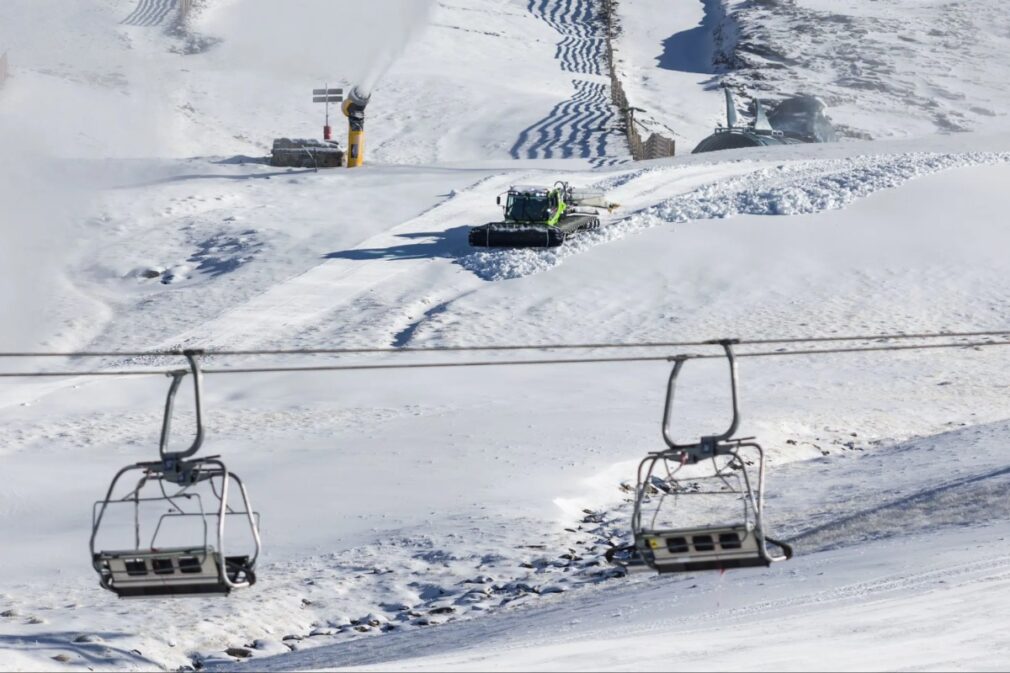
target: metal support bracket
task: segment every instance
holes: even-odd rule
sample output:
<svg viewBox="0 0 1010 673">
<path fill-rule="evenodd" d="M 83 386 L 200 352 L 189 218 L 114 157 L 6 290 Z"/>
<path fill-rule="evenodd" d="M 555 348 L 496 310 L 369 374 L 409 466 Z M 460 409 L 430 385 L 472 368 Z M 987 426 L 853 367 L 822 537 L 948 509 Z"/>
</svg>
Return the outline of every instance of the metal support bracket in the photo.
<svg viewBox="0 0 1010 673">
<path fill-rule="evenodd" d="M 663 438 L 669 449 L 684 453 L 691 463 L 720 454 L 720 443 L 730 440 L 737 430 L 740 422 L 739 412 L 737 362 L 732 347 L 739 343 L 739 339 L 725 339 L 708 342 L 722 347 L 729 366 L 732 407 L 732 417 L 730 425 L 722 434 L 702 436 L 698 442 L 690 444 L 680 444 L 674 441 L 670 433 L 670 425 L 675 397 L 676 383 L 685 364 L 692 357 L 683 355 L 675 356 L 669 359 L 674 363 L 668 382 L 666 400 L 662 425 Z"/>
<path fill-rule="evenodd" d="M 190 366 L 190 370 L 176 370 L 168 374 L 172 379 L 166 401 L 159 449 L 164 475 L 176 484 L 193 483 L 197 477 L 185 459 L 195 455 L 202 445 L 204 437 L 202 418 L 202 374 L 198 359 L 204 352 L 200 350 L 188 350 L 183 353 Z M 168 449 L 175 398 L 182 381 L 187 374 L 191 374 L 194 382 L 194 397 L 196 428 L 194 439 L 189 447 L 182 451 L 169 451 Z"/>
</svg>

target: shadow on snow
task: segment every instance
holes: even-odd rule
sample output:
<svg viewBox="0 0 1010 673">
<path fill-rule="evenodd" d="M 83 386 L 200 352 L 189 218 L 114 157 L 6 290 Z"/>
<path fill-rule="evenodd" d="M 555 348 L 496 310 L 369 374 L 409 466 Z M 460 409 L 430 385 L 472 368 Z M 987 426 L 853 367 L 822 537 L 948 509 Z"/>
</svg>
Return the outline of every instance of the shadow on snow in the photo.
<svg viewBox="0 0 1010 673">
<path fill-rule="evenodd" d="M 422 232 L 400 234 L 396 237 L 410 241 L 419 241 L 394 245 L 383 248 L 359 248 L 325 254 L 324 259 L 345 259 L 358 261 L 439 258 L 447 258 L 454 259 L 470 252 L 467 238 L 469 226 L 460 226 L 444 231 Z"/>
<path fill-rule="evenodd" d="M 657 59 L 658 66 L 664 69 L 681 72 L 703 74 L 716 74 L 713 56 L 713 47 L 714 33 L 718 29 L 719 13 L 718 0 L 701 0 L 704 5 L 704 18 L 699 26 L 677 33 L 662 42 L 663 52 Z"/>
</svg>

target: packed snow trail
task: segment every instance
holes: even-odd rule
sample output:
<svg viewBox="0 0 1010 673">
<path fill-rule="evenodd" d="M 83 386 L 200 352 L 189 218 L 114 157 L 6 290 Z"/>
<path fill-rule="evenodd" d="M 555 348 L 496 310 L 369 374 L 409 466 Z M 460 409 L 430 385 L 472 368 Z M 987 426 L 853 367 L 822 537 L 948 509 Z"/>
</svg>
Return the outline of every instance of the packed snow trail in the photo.
<svg viewBox="0 0 1010 673">
<path fill-rule="evenodd" d="M 421 215 L 344 250 L 325 252 L 325 262 L 197 326 L 167 339 L 161 346 L 190 345 L 237 348 L 283 343 L 306 344 L 324 334 L 347 345 L 406 345 L 420 325 L 444 312 L 447 305 L 482 288 L 481 280 L 494 281 L 539 274 L 598 246 L 658 225 L 750 214 L 791 215 L 835 209 L 918 177 L 961 167 L 999 164 L 1010 160 L 1010 153 L 972 153 L 964 154 L 918 154 L 797 162 L 746 162 L 710 168 L 704 164 L 691 167 L 659 166 L 624 172 L 590 183 L 591 173 L 566 178 L 605 190 L 623 206 L 602 229 L 574 237 L 560 248 L 545 250 L 472 250 L 466 243 L 467 228 L 496 216 L 493 198 L 514 183 L 544 181 L 543 173 L 525 172 L 497 174 L 477 181 Z M 241 251 L 242 260 L 255 253 L 245 246 Z M 459 266 L 473 274 L 460 274 Z M 218 257 L 219 266 L 229 261 Z M 433 282 L 418 283 L 420 277 Z"/>
<path fill-rule="evenodd" d="M 731 217 L 737 215 L 789 215 L 819 212 L 842 208 L 852 202 L 881 190 L 894 188 L 911 179 L 955 168 L 1010 162 L 1010 153 L 966 153 L 962 154 L 920 154 L 868 156 L 814 162 L 794 161 L 748 171 L 745 175 L 716 180 L 693 191 L 642 208 L 637 212 L 598 230 L 575 237 L 559 248 L 547 250 L 478 250 L 460 260 L 460 264 L 486 280 L 501 280 L 521 277 L 546 271 L 598 245 L 611 242 L 647 228 L 666 223 L 674 223 Z M 629 183 L 648 174 L 650 169 L 643 170 L 611 184 L 626 190 Z M 608 182 L 604 181 L 597 186 L 606 188 Z"/>
<path fill-rule="evenodd" d="M 407 315 L 422 310 L 433 301 L 426 283 L 423 296 L 391 298 L 395 303 L 375 306 L 381 315 L 376 316 L 360 303 L 348 311 L 356 301 L 370 302 L 369 296 L 401 278 L 400 288 L 416 287 L 418 278 L 426 275 L 434 262 L 458 256 L 466 247 L 466 224 L 472 222 L 473 213 L 487 210 L 488 195 L 502 192 L 514 181 L 514 175 L 488 177 L 419 216 L 346 250 L 327 252 L 323 263 L 206 323 L 172 339 L 171 343 L 203 344 L 212 343 L 219 347 L 240 347 L 263 343 L 264 336 L 277 343 L 294 338 L 297 343 L 302 331 L 333 325 L 344 338 L 343 342 L 361 344 L 390 343 L 390 337 L 354 333 L 356 328 L 368 329 L 378 327 L 374 321 L 387 319 L 390 308 Z M 456 274 L 439 287 L 438 294 L 454 297 L 473 289 L 480 281 L 468 274 Z M 388 328 L 395 334 L 407 328 L 407 323 Z"/>
<path fill-rule="evenodd" d="M 347 345 L 404 345 L 423 323 L 441 314 L 447 305 L 482 288 L 485 281 L 506 277 L 495 272 L 499 264 L 520 262 L 535 272 L 590 247 L 579 235 L 560 249 L 539 251 L 499 250 L 475 252 L 466 242 L 467 228 L 500 217 L 501 213 L 493 198 L 514 184 L 551 181 L 560 177 L 578 185 L 591 186 L 598 174 L 527 171 L 496 173 L 460 190 L 422 214 L 343 250 L 325 252 L 325 261 L 295 277 L 274 285 L 267 291 L 204 321 L 196 328 L 171 336 L 162 346 L 184 344 L 236 348 L 255 345 L 311 343 L 325 333 Z M 625 172 L 601 182 L 604 188 L 614 184 L 613 196 L 633 208 L 653 203 L 672 190 L 680 191 L 726 177 L 754 171 L 759 165 L 746 163 L 727 168 L 695 167 L 686 171 L 669 166 Z M 628 232 L 620 224 L 608 229 L 611 239 Z M 246 246 L 241 252 L 244 260 L 253 253 Z"/>
<path fill-rule="evenodd" d="M 961 584 L 969 590 L 995 575 L 1010 577 L 1010 562 L 1004 554 L 969 561 L 933 560 L 918 571 L 909 571 L 904 556 L 889 559 L 887 549 L 893 544 L 925 544 L 926 534 L 948 539 L 970 526 L 974 537 L 987 535 L 986 522 L 1010 515 L 1006 502 L 1010 479 L 991 489 L 981 482 L 1007 476 L 1006 458 L 1001 447 L 1009 426 L 1004 422 L 904 441 L 864 455 L 846 435 L 831 442 L 833 458 L 813 462 L 793 462 L 776 468 L 770 502 L 776 530 L 805 526 L 807 530 L 793 538 L 799 554 L 791 563 L 768 570 L 731 571 L 725 579 L 755 597 L 711 610 L 701 601 L 698 613 L 671 618 L 662 614 L 636 628 L 614 627 L 614 637 L 672 628 L 692 630 L 694 625 L 717 621 L 743 625 L 764 615 L 829 610 L 861 600 L 903 601 L 940 584 Z M 455 647 L 443 639 L 463 632 L 493 634 L 516 619 L 515 607 L 538 616 L 540 599 L 549 601 L 549 611 L 628 610 L 628 604 L 640 605 L 642 592 L 668 591 L 673 602 L 690 600 L 690 590 L 701 586 L 721 602 L 723 577 L 713 573 L 623 578 L 621 572 L 600 565 L 599 553 L 627 531 L 630 513 L 626 504 L 611 511 L 586 512 L 570 535 L 543 536 L 545 554 L 520 562 L 503 537 L 499 555 L 492 561 L 478 553 L 466 559 L 443 554 L 436 539 L 400 537 L 376 550 L 361 549 L 334 559 L 348 570 L 376 565 L 382 571 L 354 577 L 355 592 L 386 596 L 405 580 L 389 561 L 397 555 L 420 549 L 413 557 L 436 561 L 442 566 L 424 571 L 429 586 L 438 588 L 426 600 L 397 608 L 395 614 L 378 609 L 367 616 L 315 630 L 287 643 L 295 652 L 278 665 L 319 667 L 373 664 L 418 654 L 398 646 L 419 628 L 441 627 L 428 635 L 442 654 Z M 818 569 L 835 565 L 825 550 L 868 558 L 869 569 L 841 582 L 829 578 L 810 585 L 795 578 L 822 577 Z M 312 600 L 346 591 L 347 579 L 319 579 L 308 592 Z M 272 669 L 272 648 L 264 646 L 250 650 L 257 663 Z M 911 491 L 910 495 L 868 509 L 866 504 L 890 497 L 889 489 Z M 935 457 L 956 447 L 964 456 L 944 464 Z M 909 483 L 896 486 L 891 476 L 898 471 L 915 477 Z M 571 599 L 559 606 L 554 598 L 567 593 Z M 467 578 L 454 586 L 445 580 L 454 576 Z M 860 506 L 862 515 L 838 512 Z M 382 638 L 381 647 L 370 642 L 369 635 Z M 460 626 L 477 616 L 479 624 Z M 984 467 L 985 474 L 969 474 Z M 579 639 L 597 636 L 579 633 Z"/>
</svg>

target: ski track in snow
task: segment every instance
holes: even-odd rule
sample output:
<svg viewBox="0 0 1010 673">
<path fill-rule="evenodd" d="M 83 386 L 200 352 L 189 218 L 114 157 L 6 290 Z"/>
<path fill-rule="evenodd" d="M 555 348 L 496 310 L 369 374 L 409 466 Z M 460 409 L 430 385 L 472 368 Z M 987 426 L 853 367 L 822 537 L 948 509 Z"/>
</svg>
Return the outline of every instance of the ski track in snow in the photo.
<svg viewBox="0 0 1010 673">
<path fill-rule="evenodd" d="M 514 279 L 548 271 L 569 258 L 642 230 L 665 224 L 724 218 L 736 215 L 794 215 L 838 209 L 878 191 L 899 186 L 908 180 L 954 168 L 1007 162 L 1010 155 L 997 153 L 963 154 L 914 154 L 834 160 L 787 162 L 756 170 L 741 163 L 742 175 L 706 178 L 704 173 L 692 177 L 697 188 L 672 198 L 662 198 L 664 190 L 688 180 L 664 167 L 650 167 L 602 179 L 595 187 L 620 191 L 634 203 L 652 204 L 599 230 L 580 234 L 555 249 L 473 250 L 451 237 L 431 245 L 435 258 L 442 257 L 486 281 Z M 370 345 L 383 342 L 405 345 L 423 322 L 444 311 L 449 304 L 476 287 L 464 277 L 447 277 L 436 294 L 428 289 L 422 296 L 403 286 L 402 278 L 431 269 L 429 256 L 403 256 L 404 240 L 423 241 L 440 227 L 471 221 L 472 213 L 482 208 L 488 193 L 526 178 L 513 174 L 487 177 L 419 216 L 383 233 L 287 282 L 166 343 L 204 343 L 211 337 L 216 345 L 258 344 L 263 334 L 284 323 L 286 334 L 308 343 L 319 336 L 317 325 L 339 324 L 341 340 Z"/>
<path fill-rule="evenodd" d="M 179 7 L 179 0 L 139 0 L 138 5 L 134 11 L 122 21 L 122 25 L 149 27 L 160 25 Z"/>
<path fill-rule="evenodd" d="M 504 189 L 516 176 L 510 174 L 490 176 L 412 219 L 368 239 L 351 249 L 328 255 L 324 262 L 239 306 L 231 307 L 221 315 L 173 339 L 182 342 L 248 343 L 259 340 L 268 332 L 278 339 L 277 324 L 283 324 L 286 337 L 312 335 L 316 325 L 339 324 L 345 339 L 359 328 L 367 335 L 354 337 L 364 344 L 374 344 L 375 327 L 394 319 L 388 330 L 388 341 L 409 328 L 411 323 L 402 323 L 399 312 L 391 315 L 388 305 L 370 296 L 378 288 L 396 283 L 397 279 L 424 271 L 432 260 L 444 256 L 451 256 L 460 236 L 439 236 L 436 232 L 448 222 L 464 219 L 484 201 L 486 192 Z M 408 297 L 403 308 L 409 313 L 423 313 L 440 302 L 430 296 L 420 297 Z M 432 248 L 427 254 L 404 255 L 405 241 L 419 241 L 418 246 Z M 442 292 L 454 297 L 467 290 L 465 285 L 444 287 Z M 422 243 L 435 238 L 434 244 Z"/>
<path fill-rule="evenodd" d="M 495 281 L 519 278 L 550 270 L 573 256 L 641 230 L 663 224 L 725 218 L 737 215 L 787 215 L 808 214 L 843 208 L 854 201 L 884 189 L 894 188 L 912 179 L 956 168 L 1010 162 L 1010 153 L 927 154 L 913 153 L 899 156 L 870 156 L 820 162 L 785 163 L 775 168 L 759 170 L 748 175 L 710 184 L 687 194 L 669 199 L 598 230 L 575 236 L 558 248 L 543 250 L 534 249 L 478 251 L 459 259 L 458 263 L 484 280 Z"/>
</svg>

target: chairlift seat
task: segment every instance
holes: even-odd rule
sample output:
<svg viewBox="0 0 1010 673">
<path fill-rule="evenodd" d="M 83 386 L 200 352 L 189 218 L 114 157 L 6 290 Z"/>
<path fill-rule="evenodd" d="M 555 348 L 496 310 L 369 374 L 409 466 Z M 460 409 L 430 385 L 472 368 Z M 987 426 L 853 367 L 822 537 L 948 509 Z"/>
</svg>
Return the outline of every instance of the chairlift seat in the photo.
<svg viewBox="0 0 1010 673">
<path fill-rule="evenodd" d="M 93 565 L 100 578 L 100 586 L 124 598 L 188 596 L 228 596 L 233 589 L 250 587 L 256 582 L 255 567 L 261 546 L 257 513 L 252 509 L 244 483 L 216 456 L 193 458 L 202 445 L 204 434 L 202 418 L 200 351 L 183 352 L 191 369 L 169 372 L 172 379 L 166 400 L 159 449 L 160 461 L 138 463 L 124 467 L 114 477 L 103 499 L 95 503 L 89 548 Z M 183 451 L 169 451 L 169 437 L 175 397 L 182 380 L 188 374 L 193 374 L 196 432 L 192 444 Z M 109 507 L 116 505 L 133 505 L 134 547 L 118 551 L 99 551 L 96 546 L 104 517 Z M 157 546 L 163 522 L 186 520 L 202 522 L 202 543 L 172 547 Z M 225 550 L 225 522 L 230 514 L 247 519 L 253 550 L 249 555 L 226 555 Z M 141 522 L 141 507 L 155 504 L 164 508 L 151 534 Z M 122 478 L 138 473 L 142 473 L 132 490 L 123 495 L 116 488 Z M 242 507 L 234 509 L 229 502 L 229 484 L 238 491 Z M 216 505 L 213 509 L 204 509 L 200 490 Z M 208 539 L 209 530 L 216 530 L 216 548 Z"/>
<path fill-rule="evenodd" d="M 684 529 L 641 530 L 636 536 L 636 548 L 645 560 L 660 573 L 689 572 L 695 571 L 768 566 L 775 560 L 768 556 L 753 530 L 744 525 L 731 526 L 703 527 Z"/>
<path fill-rule="evenodd" d="M 95 565 L 101 569 L 102 584 L 122 598 L 170 596 L 227 596 L 235 586 L 246 586 L 256 582 L 248 556 L 229 556 L 224 559 L 224 571 L 231 582 L 226 582 L 222 574 L 221 554 L 209 547 L 180 547 L 143 550 L 102 551 L 95 554 Z"/>
<path fill-rule="evenodd" d="M 631 526 L 634 544 L 613 547 L 605 553 L 607 561 L 629 572 L 647 567 L 662 573 L 669 573 L 767 566 L 793 557 L 791 545 L 767 537 L 763 521 L 764 449 L 750 438 L 735 438 L 740 421 L 736 359 L 732 349 L 735 340 L 714 341 L 723 348 L 729 367 L 732 415 L 728 428 L 720 434 L 705 434 L 695 443 L 680 443 L 671 435 L 671 421 L 677 380 L 685 364 L 693 356 L 676 356 L 668 381 L 661 432 L 667 449 L 649 453 L 639 464 Z M 681 511 L 692 512 L 690 503 L 711 496 L 731 496 L 743 509 L 742 520 L 735 515 L 729 520 L 739 522 L 731 525 L 715 523 L 687 528 L 655 528 L 698 519 L 697 515 L 709 517 L 715 514 L 706 507 L 695 511 L 695 517 L 684 516 Z M 684 465 L 707 465 L 711 471 L 708 476 L 679 474 Z M 699 482 L 707 480 L 715 486 L 714 490 L 701 488 Z M 745 460 L 740 454 L 745 451 L 753 453 L 753 460 Z M 724 513 L 714 521 L 726 521 Z M 773 554 L 768 545 L 780 550 Z"/>
</svg>

